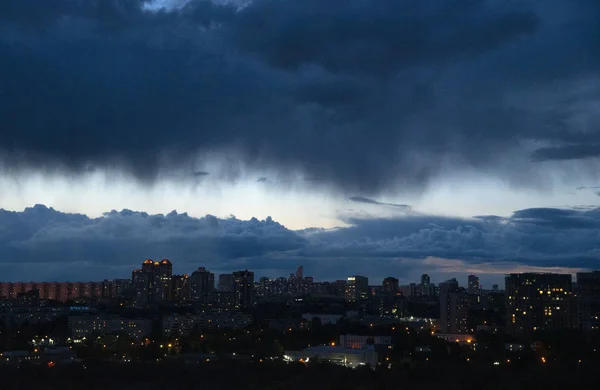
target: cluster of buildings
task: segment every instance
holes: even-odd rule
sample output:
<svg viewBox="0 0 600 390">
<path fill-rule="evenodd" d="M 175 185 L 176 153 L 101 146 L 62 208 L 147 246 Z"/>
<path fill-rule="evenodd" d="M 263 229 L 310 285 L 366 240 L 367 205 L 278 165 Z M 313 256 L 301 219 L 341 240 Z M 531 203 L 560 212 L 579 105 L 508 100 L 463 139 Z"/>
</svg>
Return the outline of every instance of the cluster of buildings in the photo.
<svg viewBox="0 0 600 390">
<path fill-rule="evenodd" d="M 114 280 L 106 280 L 99 282 L 0 282 L 0 297 L 13 300 L 25 300 L 29 298 L 27 294 L 33 291 L 37 291 L 40 299 L 64 302 L 80 299 L 88 299 L 115 298 L 124 293 L 131 285 L 130 279 L 116 279 Z"/>
<path fill-rule="evenodd" d="M 135 304 L 139 307 L 148 307 L 156 304 L 196 302 L 203 303 L 218 303 L 222 306 L 230 306 L 237 309 L 245 309 L 254 306 L 254 273 L 246 270 L 220 275 L 218 282 L 218 289 L 215 288 L 215 275 L 203 267 L 199 268 L 190 275 L 172 275 L 172 263 L 166 259 L 159 262 L 149 259 L 144 261 L 141 268 L 133 271 L 131 281 Z"/>
<path fill-rule="evenodd" d="M 494 284 L 490 290 L 482 289 L 477 276 L 469 275 L 465 287 L 461 287 L 455 278 L 435 285 L 427 274 L 423 274 L 419 283 L 400 285 L 398 278 L 387 277 L 378 285 L 370 285 L 367 276 L 353 275 L 343 280 L 317 282 L 311 276 L 305 276 L 302 265 L 288 277 L 255 279 L 253 271 L 243 270 L 217 276 L 202 266 L 190 274 L 174 275 L 172 263 L 166 259 L 155 261 L 148 259 L 143 262 L 140 268 L 133 271 L 131 279 L 106 280 L 101 282 L 0 282 L 0 318 L 6 325 L 17 326 L 24 322 L 46 322 L 67 314 L 72 316 L 73 306 L 93 304 L 95 300 L 118 300 L 121 306 L 139 308 L 192 307 L 191 314 L 175 314 L 163 316 L 165 333 L 185 334 L 195 327 L 227 326 L 240 327 L 247 326 L 252 319 L 243 313 L 258 303 L 280 300 L 297 300 L 303 297 L 328 297 L 356 308 L 364 318 L 375 318 L 393 321 L 404 317 L 408 314 L 423 318 L 437 318 L 436 327 L 442 335 L 459 335 L 474 334 L 477 330 L 503 328 L 507 334 L 528 335 L 534 332 L 572 328 L 588 333 L 600 330 L 600 271 L 578 273 L 574 284 L 571 275 L 539 273 L 506 274 L 504 291 Z M 90 315 L 71 320 L 70 325 L 79 335 L 110 329 L 136 336 L 146 335 L 150 329 L 146 323 L 112 316 L 102 317 Z M 492 307 L 502 307 L 503 319 L 491 324 L 472 317 L 473 310 L 486 310 Z M 55 302 L 68 302 L 72 306 L 60 305 Z"/>
<path fill-rule="evenodd" d="M 585 334 L 600 331 L 600 271 L 593 271 L 576 274 L 576 283 L 573 283 L 571 274 L 535 273 L 508 274 L 505 278 L 505 290 L 501 297 L 505 303 L 505 318 L 504 329 L 507 334 L 528 336 L 536 332 L 566 329 L 577 329 Z M 472 334 L 475 330 L 469 320 L 470 311 L 490 298 L 479 287 L 475 276 L 470 276 L 467 289 L 461 288 L 455 278 L 439 284 L 440 311 L 439 326 L 441 332 L 445 334 Z"/>
</svg>

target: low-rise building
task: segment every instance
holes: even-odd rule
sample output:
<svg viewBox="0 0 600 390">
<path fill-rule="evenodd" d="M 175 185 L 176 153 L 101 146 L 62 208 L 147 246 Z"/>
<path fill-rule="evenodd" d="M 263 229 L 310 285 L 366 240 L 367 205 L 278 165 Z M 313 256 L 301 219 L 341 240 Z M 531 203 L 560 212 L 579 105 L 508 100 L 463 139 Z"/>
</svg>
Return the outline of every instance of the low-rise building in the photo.
<svg viewBox="0 0 600 390">
<path fill-rule="evenodd" d="M 214 311 L 209 310 L 196 314 L 179 314 L 167 316 L 163 318 L 163 333 L 166 335 L 187 335 L 195 328 L 231 328 L 233 329 L 244 328 L 252 324 L 253 319 L 251 315 L 236 311 Z"/>
<path fill-rule="evenodd" d="M 339 340 L 339 344 L 341 347 L 353 349 L 362 349 L 367 347 L 370 345 L 381 345 L 388 346 L 392 344 L 391 336 L 371 336 L 349 335 L 340 335 Z"/>
<path fill-rule="evenodd" d="M 10 307 L 4 307 L 0 309 L 0 318 L 3 324 L 8 328 L 17 328 L 21 326 L 25 323 L 35 324 L 53 322 L 59 317 L 68 315 L 69 311 L 69 308 L 65 306 L 14 306 Z"/>
<path fill-rule="evenodd" d="M 443 339 L 449 342 L 455 342 L 461 344 L 472 344 L 476 341 L 474 336 L 473 335 L 465 334 L 450 334 L 436 333 L 435 336 L 439 338 Z"/>
<path fill-rule="evenodd" d="M 320 314 L 304 313 L 306 314 L 302 314 L 302 318 L 307 321 L 311 321 L 316 318 L 320 319 L 320 320 L 323 325 L 328 324 L 335 324 L 343 317 L 342 315 L 334 314 Z"/>
<path fill-rule="evenodd" d="M 101 314 L 97 315 L 85 314 L 87 315 L 69 316 L 68 321 L 69 332 L 73 338 L 86 337 L 95 333 L 104 335 L 109 334 L 114 334 L 123 333 L 128 335 L 129 337 L 139 339 L 147 336 L 151 333 L 152 327 L 152 322 L 150 319 L 136 318 L 126 318 L 115 315 L 109 315 Z"/>
</svg>

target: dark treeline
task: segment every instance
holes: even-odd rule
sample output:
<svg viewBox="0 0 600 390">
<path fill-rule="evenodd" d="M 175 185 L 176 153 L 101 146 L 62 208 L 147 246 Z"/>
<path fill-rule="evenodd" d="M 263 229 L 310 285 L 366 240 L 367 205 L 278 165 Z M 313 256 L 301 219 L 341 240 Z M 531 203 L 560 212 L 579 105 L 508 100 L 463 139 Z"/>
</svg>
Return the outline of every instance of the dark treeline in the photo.
<svg viewBox="0 0 600 390">
<path fill-rule="evenodd" d="M 356 390 L 363 389 L 393 390 L 400 389 L 512 389 L 563 389 L 567 388 L 598 389 L 597 374 L 591 366 L 568 370 L 555 367 L 540 367 L 524 370 L 507 367 L 477 367 L 453 363 L 414 370 L 372 370 L 368 368 L 353 370 L 326 364 L 287 364 L 279 362 L 270 362 L 247 364 L 236 362 L 218 362 L 193 366 L 175 362 L 170 363 L 162 362 L 151 365 L 91 363 L 81 366 L 57 367 L 51 369 L 39 367 L 1 368 L 2 388 L 7 390 L 20 389 L 85 389 L 89 390 L 100 389 L 222 389 L 226 390 L 239 388 L 248 389 Z"/>
</svg>

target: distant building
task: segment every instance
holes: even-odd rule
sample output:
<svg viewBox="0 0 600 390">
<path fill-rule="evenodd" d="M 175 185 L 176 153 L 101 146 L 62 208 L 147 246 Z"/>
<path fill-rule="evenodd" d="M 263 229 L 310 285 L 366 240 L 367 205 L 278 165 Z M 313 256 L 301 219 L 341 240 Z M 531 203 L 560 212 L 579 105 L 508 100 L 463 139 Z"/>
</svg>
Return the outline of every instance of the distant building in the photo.
<svg viewBox="0 0 600 390">
<path fill-rule="evenodd" d="M 214 274 L 202 267 L 195 271 L 191 275 L 191 299 L 195 301 L 202 302 L 206 302 L 215 289 L 214 282 Z"/>
<path fill-rule="evenodd" d="M 23 293 L 19 293 L 17 296 L 17 305 L 24 306 L 38 306 L 40 303 L 40 291 L 36 289 L 33 289 Z"/>
<path fill-rule="evenodd" d="M 576 273 L 578 293 L 577 302 L 578 322 L 580 330 L 587 335 L 594 333 L 600 333 L 600 271 L 595 271 L 591 272 Z"/>
<path fill-rule="evenodd" d="M 522 274 L 510 274 L 505 277 L 506 285 L 505 291 L 506 299 L 507 324 L 506 329 L 509 334 L 529 334 L 536 331 L 549 331 L 570 328 L 572 324 L 572 275 L 564 274 L 536 273 L 524 273 Z"/>
<path fill-rule="evenodd" d="M 418 287 L 416 283 L 410 283 L 409 285 L 405 285 L 399 286 L 399 288 L 401 295 L 408 298 L 415 297 L 419 295 L 420 295 L 420 287 L 419 285 Z"/>
<path fill-rule="evenodd" d="M 132 281 L 129 279 L 115 279 L 112 281 L 113 287 L 113 297 L 122 297 L 128 294 L 128 291 L 131 290 L 132 286 Z"/>
<path fill-rule="evenodd" d="M 499 291 L 499 287 L 498 284 L 493 284 L 492 287 L 492 291 L 497 292 Z"/>
<path fill-rule="evenodd" d="M 427 274 L 422 274 L 421 278 L 420 289 L 420 295 L 425 296 L 434 296 L 435 294 L 435 289 L 434 285 L 431 284 L 431 280 L 429 275 Z"/>
<path fill-rule="evenodd" d="M 155 296 L 155 300 L 159 302 L 167 302 L 171 300 L 172 288 L 172 263 L 167 259 L 163 259 L 155 270 L 155 281 L 156 287 Z"/>
<path fill-rule="evenodd" d="M 254 306 L 254 273 L 247 270 L 242 271 L 233 272 L 233 287 L 234 307 L 242 309 L 246 309 Z"/>
<path fill-rule="evenodd" d="M 480 278 L 475 275 L 469 275 L 468 278 L 468 292 L 471 294 L 479 294 L 480 292 L 480 284 L 479 279 Z"/>
<path fill-rule="evenodd" d="M 387 277 L 383 280 L 382 285 L 382 292 L 385 294 L 391 294 L 396 295 L 399 291 L 399 281 L 397 278 L 391 277 Z"/>
<path fill-rule="evenodd" d="M 106 280 L 102 282 L 0 282 L 0 296 L 14 301 L 19 295 L 26 294 L 37 289 L 40 300 L 55 300 L 63 302 L 82 299 L 89 299 L 110 298 L 114 293 L 114 281 Z"/>
<path fill-rule="evenodd" d="M 427 274 L 422 274 L 421 279 L 421 285 L 423 286 L 427 286 L 431 284 L 431 280 L 429 275 Z"/>
<path fill-rule="evenodd" d="M 476 342 L 476 338 L 472 335 L 466 334 L 451 334 L 437 333 L 436 332 L 435 337 L 445 340 L 449 342 L 453 342 L 466 345 L 472 344 Z"/>
<path fill-rule="evenodd" d="M 147 259 L 142 264 L 142 268 L 132 272 L 132 283 L 136 293 L 136 305 L 141 306 L 146 306 L 162 302 L 167 302 L 171 300 L 172 290 L 172 264 L 169 260 L 164 259 L 160 262 Z"/>
<path fill-rule="evenodd" d="M 377 311 L 380 317 L 388 317 L 399 318 L 404 316 L 405 308 L 405 298 L 398 294 L 380 294 L 371 298 L 372 307 Z"/>
<path fill-rule="evenodd" d="M 219 274 L 218 290 L 221 292 L 233 292 L 233 274 Z"/>
<path fill-rule="evenodd" d="M 391 336 L 375 336 L 353 335 L 347 334 L 349 335 L 339 335 L 339 346 L 346 348 L 355 349 L 362 349 L 372 345 L 377 345 L 390 346 L 392 343 Z"/>
<path fill-rule="evenodd" d="M 99 334 L 103 335 L 124 333 L 130 337 L 139 339 L 148 336 L 152 330 L 152 320 L 139 318 L 126 318 L 115 315 L 106 315 L 102 314 L 98 315 L 86 314 L 87 315 L 69 316 L 68 321 L 68 326 L 71 336 L 75 338 L 87 337 L 93 334 Z"/>
<path fill-rule="evenodd" d="M 363 276 L 358 276 L 357 275 L 348 277 L 346 286 L 345 299 L 348 302 L 357 302 L 362 301 L 367 299 L 369 295 L 369 291 L 368 278 Z"/>
<path fill-rule="evenodd" d="M 252 315 L 243 313 L 239 311 L 207 311 L 194 315 L 195 324 L 202 329 L 208 328 L 235 329 L 242 329 L 252 324 L 253 320 Z"/>
<path fill-rule="evenodd" d="M 304 313 L 306 314 L 302 314 L 302 319 L 308 322 L 312 321 L 316 318 L 320 319 L 322 325 L 331 324 L 336 324 L 339 320 L 343 318 L 343 316 L 338 314 L 320 314 Z"/>
<path fill-rule="evenodd" d="M 345 297 L 346 292 L 347 282 L 346 280 L 337 280 L 330 283 L 329 284 L 329 295 L 335 296 L 338 297 Z"/>
<path fill-rule="evenodd" d="M 469 296 L 465 291 L 460 289 L 455 278 L 440 284 L 440 332 L 447 334 L 456 334 L 469 333 L 470 330 L 467 325 L 468 313 L 471 304 L 471 300 Z"/>
<path fill-rule="evenodd" d="M 191 298 L 191 294 L 190 277 L 186 274 L 181 275 L 172 275 L 172 301 L 181 303 L 189 301 Z"/>
<path fill-rule="evenodd" d="M 60 317 L 68 315 L 69 311 L 69 308 L 65 306 L 9 306 L 0 309 L 0 320 L 6 328 L 17 328 L 26 323 L 33 324 L 40 324 L 54 322 Z"/>
</svg>

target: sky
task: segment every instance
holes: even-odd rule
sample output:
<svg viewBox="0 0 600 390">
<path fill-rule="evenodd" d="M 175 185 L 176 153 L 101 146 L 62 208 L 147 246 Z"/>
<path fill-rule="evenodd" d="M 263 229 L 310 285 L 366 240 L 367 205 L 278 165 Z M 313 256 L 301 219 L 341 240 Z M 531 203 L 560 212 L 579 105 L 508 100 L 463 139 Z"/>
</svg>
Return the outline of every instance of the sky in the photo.
<svg viewBox="0 0 600 390">
<path fill-rule="evenodd" d="M 0 0 L 0 278 L 4 280 L 69 280 L 125 277 L 146 258 L 170 258 L 181 274 L 203 265 L 217 273 L 246 268 L 268 277 L 290 274 L 301 263 L 317 280 L 340 279 L 352 274 L 365 274 L 375 283 L 390 275 L 404 282 L 417 281 L 424 271 L 438 282 L 455 276 L 464 284 L 469 273 L 477 273 L 485 285 L 502 282 L 507 272 L 575 272 L 600 267 L 600 24 L 600 4 L 595 0 L 460 0 L 447 2 L 395 0 L 153 0 L 55 0 L 51 2 Z"/>
</svg>

